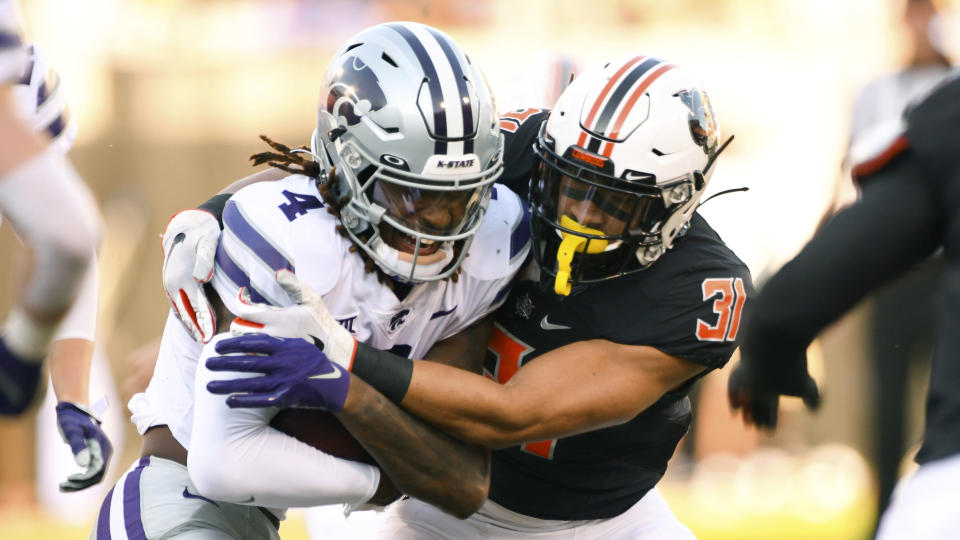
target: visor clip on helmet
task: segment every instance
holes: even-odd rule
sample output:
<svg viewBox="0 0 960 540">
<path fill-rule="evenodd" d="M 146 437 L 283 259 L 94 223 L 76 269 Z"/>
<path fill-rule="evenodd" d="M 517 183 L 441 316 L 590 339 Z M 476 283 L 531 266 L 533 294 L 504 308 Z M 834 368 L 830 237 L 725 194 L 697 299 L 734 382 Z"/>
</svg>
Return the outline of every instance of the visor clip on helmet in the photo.
<svg viewBox="0 0 960 540">
<path fill-rule="evenodd" d="M 347 131 L 346 127 L 341 125 L 333 129 L 328 132 L 328 138 L 330 142 L 334 142 Z"/>
</svg>

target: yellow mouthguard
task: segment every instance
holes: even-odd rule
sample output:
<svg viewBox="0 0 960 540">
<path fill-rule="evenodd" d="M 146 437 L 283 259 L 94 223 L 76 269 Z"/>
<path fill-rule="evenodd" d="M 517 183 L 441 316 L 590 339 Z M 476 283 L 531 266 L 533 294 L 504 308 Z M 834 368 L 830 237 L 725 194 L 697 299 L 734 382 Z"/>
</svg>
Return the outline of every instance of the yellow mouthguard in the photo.
<svg viewBox="0 0 960 540">
<path fill-rule="evenodd" d="M 562 239 L 557 255 L 558 269 L 555 282 L 555 293 L 561 295 L 569 295 L 572 288 L 570 281 L 571 263 L 575 253 L 583 253 L 587 244 L 588 238 L 560 231 Z M 604 235 L 603 231 L 582 226 L 570 217 L 563 215 L 560 220 L 560 225 L 565 228 L 585 234 L 598 235 Z M 588 254 L 602 253 L 606 248 L 609 242 L 604 239 L 589 239 Z"/>
</svg>

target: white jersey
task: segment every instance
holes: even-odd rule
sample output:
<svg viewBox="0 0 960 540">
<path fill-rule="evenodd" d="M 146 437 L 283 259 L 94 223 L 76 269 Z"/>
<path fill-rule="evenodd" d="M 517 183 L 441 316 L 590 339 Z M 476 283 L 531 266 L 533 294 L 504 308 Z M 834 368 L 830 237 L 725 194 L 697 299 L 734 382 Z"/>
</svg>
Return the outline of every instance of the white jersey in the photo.
<svg viewBox="0 0 960 540">
<path fill-rule="evenodd" d="M 22 76 L 13 88 L 14 95 L 22 118 L 38 133 L 42 133 L 49 139 L 52 147 L 65 154 L 70 150 L 77 133 L 76 124 L 73 120 L 64 93 L 61 88 L 61 80 L 57 72 L 51 68 L 45 56 L 36 44 L 28 44 L 25 48 L 27 62 Z"/>
<path fill-rule="evenodd" d="M 485 217 L 465 259 L 457 281 L 447 280 L 418 284 L 402 301 L 377 280 L 376 274 L 364 272 L 364 259 L 350 251 L 351 242 L 336 231 L 338 220 L 327 211 L 312 178 L 294 174 L 280 181 L 256 183 L 241 190 L 228 201 L 223 215 L 224 231 L 217 252 L 213 284 L 229 310 L 237 314 L 240 308 L 239 291 L 245 287 L 253 301 L 282 306 L 294 303 L 275 281 L 275 272 L 283 267 L 291 270 L 321 295 L 329 311 L 363 343 L 412 358 L 422 358 L 435 343 L 453 335 L 495 310 L 504 300 L 510 282 L 531 249 L 528 216 L 520 199 L 505 186 L 497 185 Z M 147 391 L 132 398 L 130 407 L 140 434 L 153 425 L 167 424 L 180 444 L 189 449 L 193 405 L 194 375 L 201 347 L 194 342 L 171 313 L 165 329 L 156 371 Z"/>
</svg>

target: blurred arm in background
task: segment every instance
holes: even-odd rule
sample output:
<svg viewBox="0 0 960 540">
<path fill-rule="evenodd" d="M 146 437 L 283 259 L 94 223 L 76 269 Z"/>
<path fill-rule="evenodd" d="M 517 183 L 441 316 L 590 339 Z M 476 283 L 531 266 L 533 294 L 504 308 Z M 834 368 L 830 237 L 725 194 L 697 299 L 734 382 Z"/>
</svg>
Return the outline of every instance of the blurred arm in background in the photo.
<svg viewBox="0 0 960 540">
<path fill-rule="evenodd" d="M 99 241 L 99 216 L 89 191 L 62 156 L 70 147 L 75 131 L 56 73 L 49 69 L 35 46 L 22 44 L 12 2 L 0 2 L 0 32 L 7 47 L 0 51 L 0 61 L 6 82 L 0 90 L 0 138 L 5 142 L 0 152 L 0 206 L 20 237 L 33 250 L 21 304 L 11 309 L 0 345 L 0 414 L 21 414 L 33 400 L 40 380 L 41 362 L 49 346 L 51 374 L 58 398 L 57 417 L 62 437 L 70 445 L 78 464 L 87 469 L 61 484 L 61 490 L 72 491 L 91 486 L 101 479 L 113 449 L 89 407 L 89 377 L 97 313 L 96 247 Z"/>
<path fill-rule="evenodd" d="M 731 378 L 729 390 L 731 405 L 744 408 L 745 419 L 762 426 L 775 427 L 779 395 L 801 395 L 809 402 L 817 390 L 806 371 L 804 351 L 813 337 L 870 292 L 943 247 L 944 253 L 944 278 L 939 284 L 940 303 L 936 321 L 937 337 L 930 380 L 924 443 L 916 459 L 921 465 L 883 517 L 877 538 L 952 538 L 960 524 L 956 512 L 940 501 L 956 500 L 960 466 L 960 405 L 955 384 L 960 368 L 957 299 L 960 293 L 956 252 L 960 238 L 960 147 L 954 134 L 960 125 L 960 78 L 955 77 L 910 111 L 904 131 L 876 150 L 872 158 L 852 167 L 863 186 L 862 199 L 827 223 L 816 237 L 770 280 L 755 302 L 751 316 L 745 323 L 741 362 Z"/>
</svg>

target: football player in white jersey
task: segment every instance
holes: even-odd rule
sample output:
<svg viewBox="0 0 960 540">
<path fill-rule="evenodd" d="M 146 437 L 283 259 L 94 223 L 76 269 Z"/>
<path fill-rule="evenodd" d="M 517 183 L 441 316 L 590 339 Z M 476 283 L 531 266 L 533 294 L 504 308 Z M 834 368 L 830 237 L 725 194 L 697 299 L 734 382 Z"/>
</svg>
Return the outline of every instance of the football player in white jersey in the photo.
<svg viewBox="0 0 960 540">
<path fill-rule="evenodd" d="M 112 450 L 95 417 L 86 407 L 92 336 L 96 318 L 96 269 L 92 268 L 99 239 L 99 216 L 90 193 L 62 155 L 70 146 L 74 132 L 56 80 L 34 48 L 22 44 L 14 2 L 0 0 L 0 141 L 0 210 L 34 253 L 34 262 L 24 293 L 8 315 L 0 342 L 0 415 L 19 415 L 30 405 L 39 386 L 42 359 L 50 352 L 54 385 L 61 402 L 57 405 L 58 424 L 78 463 L 87 469 L 61 484 L 62 490 L 73 491 L 93 485 L 101 479 Z M 74 298 L 82 288 L 81 299 Z"/>
<path fill-rule="evenodd" d="M 85 468 L 84 472 L 73 475 L 59 486 L 64 491 L 77 491 L 98 483 L 103 476 L 113 451 L 110 441 L 100 426 L 101 422 L 89 405 L 90 370 L 92 361 L 97 319 L 99 286 L 97 262 L 95 252 L 75 300 L 54 334 L 48 356 L 50 376 L 57 399 L 56 412 L 58 426 L 62 437 L 70 446 L 77 464 Z M 30 44 L 25 46 L 28 60 L 24 74 L 13 88 L 13 94 L 22 116 L 34 130 L 50 140 L 50 148 L 64 154 L 71 148 L 77 130 L 61 87 L 59 75 L 50 67 L 38 45 Z"/>
<path fill-rule="evenodd" d="M 290 338 L 308 337 L 323 329 L 294 317 L 268 306 L 292 306 L 316 293 L 346 332 L 326 350 L 343 358 L 387 349 L 404 356 L 431 357 L 431 350 L 453 345 L 481 353 L 483 348 L 462 346 L 463 340 L 487 340 L 474 335 L 476 323 L 502 303 L 506 289 L 530 250 L 529 227 L 521 200 L 507 188 L 492 185 L 502 170 L 502 143 L 492 96 L 481 73 L 449 37 L 428 26 L 389 22 L 353 36 L 334 58 L 325 78 L 311 151 L 290 149 L 274 143 L 270 162 L 295 174 L 278 181 L 252 184 L 227 199 L 222 211 L 223 232 L 210 265 L 200 261 L 189 281 L 210 281 L 229 312 L 242 317 L 232 324 Z M 276 538 L 276 523 L 286 507 L 341 503 L 387 502 L 396 496 L 389 484 L 457 515 L 467 516 L 484 502 L 489 481 L 489 453 L 450 437 L 406 415 L 386 399 L 368 412 L 375 419 L 346 426 L 361 440 L 365 431 L 415 433 L 416 448 L 366 447 L 383 469 L 330 456 L 268 426 L 277 409 L 235 410 L 205 388 L 213 376 L 198 359 L 215 354 L 212 331 L 215 307 L 207 307 L 204 321 L 193 315 L 190 286 L 170 294 L 175 310 L 168 319 L 154 376 L 147 390 L 130 401 L 133 420 L 144 437 L 143 456 L 105 499 L 92 538 L 151 538 L 193 533 L 208 538 Z M 195 232 L 219 228 L 211 215 L 203 226 L 183 227 L 171 222 L 164 239 L 165 259 L 171 261 L 176 251 L 197 248 Z M 185 323 L 207 347 L 196 341 L 175 316 L 185 307 Z M 203 223 L 200 210 L 174 219 Z M 460 465 L 439 469 L 438 455 Z M 325 383 L 342 385 L 348 378 L 327 377 Z"/>
</svg>

